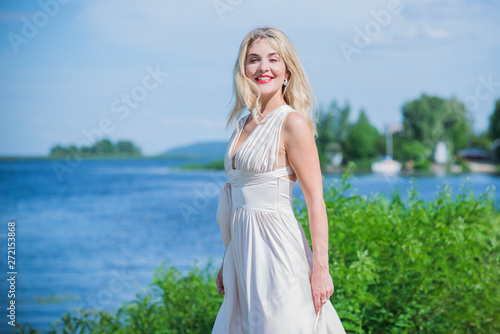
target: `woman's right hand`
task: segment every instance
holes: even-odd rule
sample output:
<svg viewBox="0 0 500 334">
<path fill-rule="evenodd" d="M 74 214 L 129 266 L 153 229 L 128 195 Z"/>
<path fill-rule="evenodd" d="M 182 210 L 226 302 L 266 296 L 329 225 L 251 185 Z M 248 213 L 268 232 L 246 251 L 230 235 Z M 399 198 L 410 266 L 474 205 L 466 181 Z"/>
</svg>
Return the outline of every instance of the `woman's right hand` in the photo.
<svg viewBox="0 0 500 334">
<path fill-rule="evenodd" d="M 223 276 L 223 266 L 222 264 L 216 279 L 216 283 L 219 295 L 220 294 L 224 294 Z"/>
</svg>

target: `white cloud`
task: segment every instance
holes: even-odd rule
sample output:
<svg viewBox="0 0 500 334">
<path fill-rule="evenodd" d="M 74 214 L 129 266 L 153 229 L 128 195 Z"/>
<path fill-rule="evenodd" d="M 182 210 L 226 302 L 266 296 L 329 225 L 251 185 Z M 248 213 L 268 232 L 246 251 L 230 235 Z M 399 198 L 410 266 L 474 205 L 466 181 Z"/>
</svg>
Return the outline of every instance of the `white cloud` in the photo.
<svg viewBox="0 0 500 334">
<path fill-rule="evenodd" d="M 459 44 L 473 42 L 477 45 L 490 45 L 494 43 L 500 46 L 500 40 L 496 37 L 496 33 L 500 28 L 497 17 L 500 17 L 500 6 L 488 6 L 483 1 L 474 3 L 467 0 L 445 0 L 437 2 L 432 0 L 416 1 L 400 0 L 402 11 L 398 14 L 392 14 L 387 25 L 379 24 L 380 32 L 372 38 L 370 44 L 386 47 L 390 46 L 399 47 L 413 47 L 426 46 L 433 47 L 439 45 L 444 41 Z M 385 7 L 373 6 L 371 10 L 366 10 L 367 16 L 361 21 L 348 28 L 343 40 L 347 42 L 349 37 L 351 41 L 354 37 L 354 27 L 358 27 L 365 31 L 367 26 L 376 21 L 371 11 L 380 12 Z M 366 7 L 361 7 L 358 11 L 365 10 Z"/>
<path fill-rule="evenodd" d="M 129 0 L 108 0 L 106 1 L 90 1 L 80 16 L 81 22 L 95 33 L 97 38 L 115 43 L 121 43 L 126 45 L 156 49 L 165 49 L 175 40 L 184 38 L 200 29 L 206 29 L 208 21 L 206 16 L 212 16 L 211 20 L 216 20 L 215 15 L 207 15 L 207 2 L 198 2 L 193 6 L 190 1 L 170 1 L 148 0 L 139 1 Z"/>
<path fill-rule="evenodd" d="M 430 39 L 439 41 L 442 40 L 450 39 L 452 38 L 452 34 L 448 31 L 446 29 L 438 28 L 425 28 L 423 31 L 426 37 L 430 38 Z"/>
</svg>

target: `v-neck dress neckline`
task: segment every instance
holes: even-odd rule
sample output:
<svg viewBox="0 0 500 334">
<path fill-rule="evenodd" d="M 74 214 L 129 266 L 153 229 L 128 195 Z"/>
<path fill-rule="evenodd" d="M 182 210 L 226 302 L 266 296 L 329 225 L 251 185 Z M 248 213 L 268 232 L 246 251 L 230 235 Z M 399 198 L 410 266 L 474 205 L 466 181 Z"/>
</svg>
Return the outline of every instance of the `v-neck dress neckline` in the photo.
<svg viewBox="0 0 500 334">
<path fill-rule="evenodd" d="M 247 124 L 249 120 L 249 119 L 252 114 L 248 114 L 245 120 L 244 124 L 240 129 L 237 135 L 237 138 L 235 142 L 234 147 L 232 147 L 231 154 L 231 169 L 234 170 L 236 169 L 235 166 L 236 159 L 238 155 L 244 146 L 253 134 L 254 132 L 258 130 L 259 126 L 261 129 L 263 124 L 257 124 L 257 125 L 250 133 L 240 146 L 236 152 L 234 152 L 243 132 L 244 128 Z M 284 107 L 289 105 L 285 104 L 280 106 L 279 106 L 262 118 L 263 122 L 265 120 L 274 114 L 279 110 Z"/>
</svg>

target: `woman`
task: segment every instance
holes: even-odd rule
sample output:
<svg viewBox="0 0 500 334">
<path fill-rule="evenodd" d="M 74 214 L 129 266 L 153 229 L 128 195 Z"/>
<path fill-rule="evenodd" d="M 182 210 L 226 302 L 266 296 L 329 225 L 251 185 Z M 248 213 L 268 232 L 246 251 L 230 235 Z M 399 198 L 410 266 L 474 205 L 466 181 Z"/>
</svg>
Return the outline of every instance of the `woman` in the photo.
<svg viewBox="0 0 500 334">
<path fill-rule="evenodd" d="M 251 31 L 243 40 L 234 69 L 234 92 L 237 100 L 226 125 L 239 118 L 226 151 L 225 168 L 229 180 L 221 190 L 217 218 L 226 250 L 217 279 L 218 292 L 225 296 L 213 328 L 213 333 L 274 333 L 346 333 L 329 298 L 334 290 L 328 262 L 328 226 L 322 186 L 322 177 L 314 138 L 316 131 L 312 120 L 313 96 L 307 77 L 291 42 L 283 32 L 273 28 L 262 28 Z M 306 201 L 311 229 L 312 253 L 302 228 L 295 218 L 292 207 L 292 188 L 298 179 Z M 250 111 L 246 117 L 238 118 L 245 109 Z"/>
</svg>

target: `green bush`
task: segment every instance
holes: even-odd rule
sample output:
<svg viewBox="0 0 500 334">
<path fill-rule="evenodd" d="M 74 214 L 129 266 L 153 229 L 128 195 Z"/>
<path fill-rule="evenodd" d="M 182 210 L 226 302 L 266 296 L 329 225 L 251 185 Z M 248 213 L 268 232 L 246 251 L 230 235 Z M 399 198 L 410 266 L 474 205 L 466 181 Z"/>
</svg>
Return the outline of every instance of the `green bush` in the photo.
<svg viewBox="0 0 500 334">
<path fill-rule="evenodd" d="M 459 166 L 461 166 L 462 170 L 462 172 L 470 172 L 471 170 L 470 166 L 469 165 L 467 160 L 461 157 L 457 157 L 453 163 Z M 449 170 L 451 165 L 451 164 L 449 162 L 448 167 Z"/>
<path fill-rule="evenodd" d="M 390 203 L 379 195 L 346 197 L 344 193 L 350 186 L 344 176 L 339 187 L 330 187 L 324 195 L 329 219 L 330 269 L 335 285 L 335 291 L 331 298 L 347 331 L 355 333 L 497 333 L 500 329 L 500 256 L 498 243 L 500 220 L 490 189 L 477 198 L 463 187 L 456 198 L 452 198 L 449 186 L 443 186 L 435 200 L 427 203 L 419 199 L 414 183 L 409 191 L 408 205 L 404 205 L 397 197 Z M 306 212 L 304 206 L 298 214 L 303 220 L 303 226 L 309 239 L 309 231 Z"/>
<path fill-rule="evenodd" d="M 420 201 L 414 183 L 408 192 L 408 204 L 403 203 L 397 193 L 389 200 L 377 194 L 368 197 L 358 195 L 346 196 L 351 171 L 350 167 L 339 183 L 325 187 L 325 202 L 328 215 L 330 250 L 330 271 L 336 287 L 331 299 L 348 333 L 498 333 L 500 329 L 500 254 L 499 249 L 500 219 L 490 189 L 478 197 L 464 187 L 456 197 L 452 199 L 450 187 L 442 186 L 433 202 Z M 157 270 L 150 289 L 113 313 L 87 311 L 74 314 L 66 314 L 50 333 L 210 333 L 223 297 L 217 293 L 215 280 L 218 269 L 210 262 L 203 268 L 196 266 L 184 276 L 175 268 L 164 265 Z M 310 242 L 307 211 L 304 203 L 296 202 L 296 218 L 301 222 Z M 17 333 L 37 333 L 30 326 L 17 328 Z"/>
<path fill-rule="evenodd" d="M 413 166 L 414 169 L 419 170 L 429 170 L 432 164 L 430 160 L 425 160 L 421 161 L 416 161 Z"/>
</svg>

